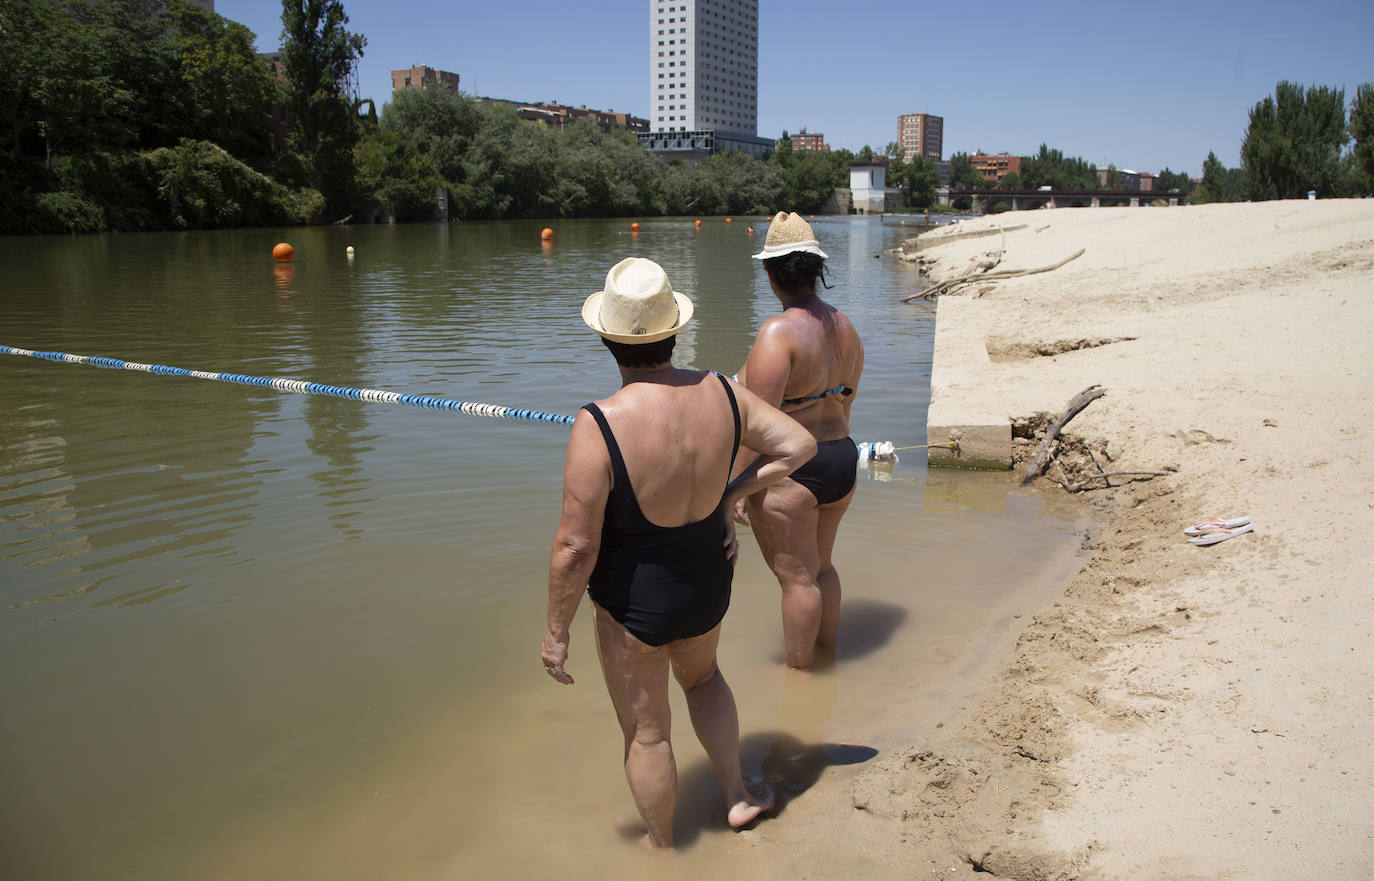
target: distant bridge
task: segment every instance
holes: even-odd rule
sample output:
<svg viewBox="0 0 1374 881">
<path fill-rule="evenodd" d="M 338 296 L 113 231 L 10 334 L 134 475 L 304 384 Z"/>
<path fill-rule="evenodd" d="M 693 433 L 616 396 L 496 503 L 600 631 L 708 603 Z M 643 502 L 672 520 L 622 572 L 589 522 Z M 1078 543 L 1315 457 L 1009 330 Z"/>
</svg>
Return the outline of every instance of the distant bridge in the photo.
<svg viewBox="0 0 1374 881">
<path fill-rule="evenodd" d="M 986 213 L 988 208 L 1000 201 L 1008 203 L 1012 211 L 1046 207 L 1099 207 L 1148 205 L 1157 200 L 1164 200 L 1171 206 L 1177 206 L 1182 195 L 1179 191 L 1063 190 L 1006 190 L 993 188 L 958 190 L 940 188 L 937 192 L 940 204 L 955 207 L 967 207 L 976 213 Z"/>
</svg>

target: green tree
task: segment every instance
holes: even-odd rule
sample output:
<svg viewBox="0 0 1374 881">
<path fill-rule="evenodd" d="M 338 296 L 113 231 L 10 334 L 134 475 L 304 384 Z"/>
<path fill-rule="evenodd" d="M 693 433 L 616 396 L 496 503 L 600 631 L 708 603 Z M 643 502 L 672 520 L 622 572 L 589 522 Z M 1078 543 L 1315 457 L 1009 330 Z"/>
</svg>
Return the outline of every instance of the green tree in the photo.
<svg viewBox="0 0 1374 881">
<path fill-rule="evenodd" d="M 1156 176 L 1153 186 L 1155 191 L 1161 191 L 1166 192 L 1174 190 L 1178 190 L 1180 194 L 1187 194 L 1191 187 L 1191 182 L 1189 177 L 1186 173 L 1170 171 L 1167 167 Z"/>
<path fill-rule="evenodd" d="M 1300 197 L 1311 189 L 1324 196 L 1334 195 L 1339 187 L 1341 149 L 1347 141 L 1344 90 L 1313 86 L 1305 90 L 1295 82 L 1279 81 L 1274 96 L 1267 97 L 1250 111 L 1248 128 L 1241 149 L 1241 158 L 1246 180 L 1246 191 L 1250 198 L 1261 199 Z"/>
<path fill-rule="evenodd" d="M 360 191 L 375 202 L 389 218 L 401 221 L 432 220 L 436 210 L 436 192 L 441 186 L 441 179 L 427 159 L 411 150 L 395 131 L 379 128 L 361 137 L 355 149 L 358 170 L 357 179 Z"/>
<path fill-rule="evenodd" d="M 1005 190 L 1017 190 L 1021 188 L 1022 184 L 1020 175 L 1016 172 L 1007 172 L 997 183 L 998 188 Z"/>
<path fill-rule="evenodd" d="M 1214 152 L 1210 152 L 1203 164 L 1203 176 L 1200 184 L 1190 195 L 1192 201 L 1199 203 L 1239 201 L 1243 196 L 1243 172 L 1239 169 L 1228 169 L 1216 156 Z"/>
<path fill-rule="evenodd" d="M 1066 158 L 1060 150 L 1049 148 L 1043 142 L 1035 156 L 1022 157 L 1021 178 L 1026 189 L 1035 189 L 1048 185 L 1057 190 L 1066 189 L 1096 189 L 1099 185 L 1095 167 L 1078 157 Z"/>
<path fill-rule="evenodd" d="M 340 0 L 283 0 L 282 59 L 286 84 L 286 103 L 292 119 L 291 149 L 300 156 L 309 182 L 325 196 L 328 213 L 334 217 L 349 211 L 354 193 L 354 146 L 360 135 L 350 87 L 356 62 L 363 56 L 366 38 L 345 30 L 349 19 Z"/>
<path fill-rule="evenodd" d="M 954 189 L 976 189 L 985 186 L 986 182 L 980 173 L 972 164 L 971 156 L 964 152 L 959 152 L 952 155 L 950 161 L 950 187 Z"/>
<path fill-rule="evenodd" d="M 800 212 L 813 213 L 822 209 L 837 187 L 847 185 L 847 166 L 831 158 L 832 154 L 807 152 L 798 155 L 797 160 L 786 175 L 784 193 L 777 207 Z"/>
<path fill-rule="evenodd" d="M 1374 84 L 1365 83 L 1358 86 L 1350 108 L 1349 123 L 1350 133 L 1354 140 L 1353 153 L 1355 166 L 1361 177 L 1357 179 L 1357 191 L 1366 194 L 1374 192 Z"/>
<path fill-rule="evenodd" d="M 781 137 L 776 143 L 773 151 L 768 158 L 768 161 L 785 169 L 791 166 L 793 159 L 796 155 L 791 138 L 785 129 Z"/>
<path fill-rule="evenodd" d="M 138 134 L 132 122 L 135 94 L 119 76 L 112 43 L 124 37 L 107 29 L 101 11 L 77 0 L 66 6 L 46 0 L 31 3 L 13 4 L 21 8 L 16 22 L 33 42 L 21 50 L 24 56 L 14 74 L 19 88 L 28 88 L 27 119 L 18 122 L 15 139 L 18 144 L 26 127 L 38 136 L 44 160 L 50 167 L 54 155 L 78 153 L 96 149 L 117 149 L 135 145 Z"/>
<path fill-rule="evenodd" d="M 908 203 L 914 207 L 923 208 L 928 207 L 935 202 L 938 183 L 938 173 L 931 158 L 918 154 L 913 156 L 911 162 L 905 163 L 898 160 L 894 161 L 892 182 L 904 190 Z"/>
<path fill-rule="evenodd" d="M 169 16 L 175 27 L 181 89 L 179 95 L 184 126 L 182 133 L 185 137 L 214 142 L 239 159 L 259 159 L 267 156 L 270 143 L 270 118 L 275 97 L 275 81 L 270 67 L 254 49 L 254 34 L 245 27 L 183 0 L 170 0 L 167 6 Z"/>
<path fill-rule="evenodd" d="M 404 89 L 394 93 L 391 101 L 383 106 L 379 126 L 397 133 L 410 149 L 428 158 L 438 172 L 447 181 L 456 184 L 464 182 L 463 161 L 484 121 L 474 100 L 445 88 L 427 87 L 419 89 Z"/>
</svg>

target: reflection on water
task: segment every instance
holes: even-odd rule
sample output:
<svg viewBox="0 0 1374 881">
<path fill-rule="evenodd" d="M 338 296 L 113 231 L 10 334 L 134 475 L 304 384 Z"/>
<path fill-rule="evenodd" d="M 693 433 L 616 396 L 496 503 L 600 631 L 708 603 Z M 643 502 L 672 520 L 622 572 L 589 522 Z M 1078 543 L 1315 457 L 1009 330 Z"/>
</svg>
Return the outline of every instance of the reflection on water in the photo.
<svg viewBox="0 0 1374 881">
<path fill-rule="evenodd" d="M 9 357 L 0 366 L 0 743 L 0 869 L 22 879 L 338 878 L 589 877 L 647 870 L 638 852 L 617 848 L 607 830 L 634 810 L 620 770 L 620 736 L 598 679 L 585 610 L 573 627 L 574 688 L 551 687 L 537 663 L 548 547 L 556 523 L 566 428 L 283 393 L 250 387 Z M 699 306 L 677 349 L 677 363 L 733 373 L 743 362 L 755 328 L 778 307 L 752 254 L 762 243 L 737 221 L 652 220 L 563 222 L 545 247 L 537 223 L 463 224 L 0 240 L 3 344 L 448 397 L 568 413 L 619 385 L 613 361 L 577 316 L 612 264 L 629 254 L 653 257 Z M 825 839 L 827 814 L 863 760 L 902 743 L 913 714 L 950 699 L 1013 614 L 1072 561 L 1076 515 L 1012 491 L 1005 476 L 928 474 L 920 450 L 861 486 L 835 550 L 846 593 L 839 648 L 827 669 L 799 678 L 782 670 L 776 585 L 747 535 L 720 655 L 740 707 L 747 773 L 784 791 L 786 810 L 745 838 L 722 832 L 720 793 L 677 703 L 681 829 L 693 870 L 719 872 L 755 842 L 786 842 L 791 859 L 807 859 L 793 839 Z M 880 253 L 904 234 L 873 219 L 819 219 L 818 234 L 832 257 L 832 302 L 849 313 L 867 342 L 867 370 L 855 409 L 855 440 L 919 443 L 925 436 L 933 310 L 900 302 L 920 284 L 913 268 Z M 295 245 L 295 263 L 274 264 L 270 249 L 279 240 Z"/>
</svg>

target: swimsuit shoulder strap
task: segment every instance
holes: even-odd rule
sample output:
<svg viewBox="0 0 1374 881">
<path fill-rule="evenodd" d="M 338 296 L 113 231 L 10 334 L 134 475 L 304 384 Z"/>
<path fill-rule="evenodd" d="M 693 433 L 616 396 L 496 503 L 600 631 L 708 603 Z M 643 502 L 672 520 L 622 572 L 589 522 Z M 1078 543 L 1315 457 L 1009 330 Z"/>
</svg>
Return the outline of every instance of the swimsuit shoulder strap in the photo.
<svg viewBox="0 0 1374 881">
<path fill-rule="evenodd" d="M 721 373 L 715 373 L 722 385 L 728 398 L 732 411 L 734 423 L 734 439 L 731 460 L 727 482 L 732 474 L 741 440 L 741 418 L 738 403 L 729 383 Z"/>
<path fill-rule="evenodd" d="M 594 403 L 587 403 L 583 408 L 591 414 L 598 424 L 610 458 L 616 486 L 622 486 L 633 495 L 629 482 L 628 474 L 622 454 L 614 435 L 601 409 Z"/>
</svg>

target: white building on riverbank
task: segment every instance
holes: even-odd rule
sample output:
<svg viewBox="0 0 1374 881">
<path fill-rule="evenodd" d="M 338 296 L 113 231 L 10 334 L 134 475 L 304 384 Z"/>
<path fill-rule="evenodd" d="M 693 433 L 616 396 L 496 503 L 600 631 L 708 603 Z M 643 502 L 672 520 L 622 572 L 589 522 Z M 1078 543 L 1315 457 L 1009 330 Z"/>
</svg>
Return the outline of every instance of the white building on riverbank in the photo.
<svg viewBox="0 0 1374 881">
<path fill-rule="evenodd" d="M 639 137 L 649 151 L 697 162 L 718 151 L 741 151 L 761 156 L 771 151 L 774 141 L 757 137 L 758 26 L 758 0 L 649 0 L 649 118 L 651 131 Z"/>
</svg>

